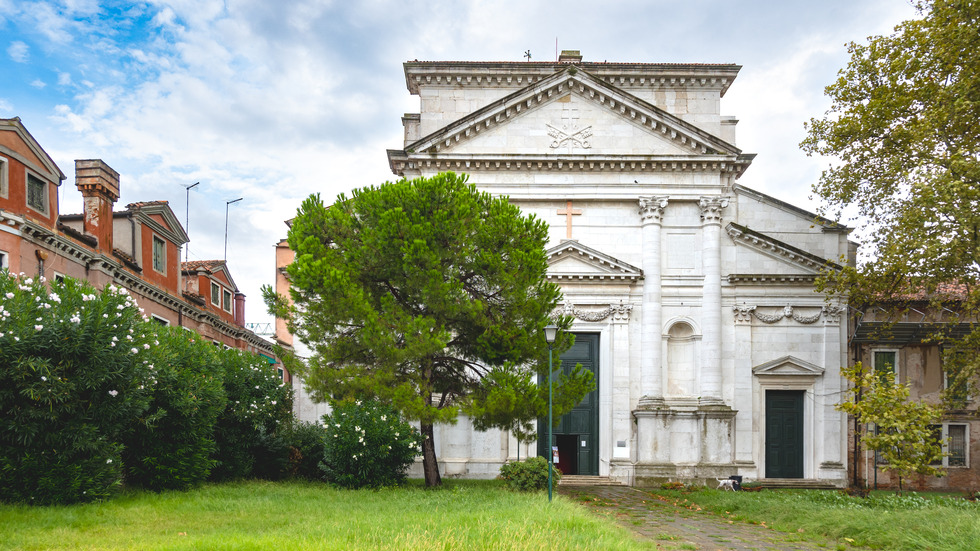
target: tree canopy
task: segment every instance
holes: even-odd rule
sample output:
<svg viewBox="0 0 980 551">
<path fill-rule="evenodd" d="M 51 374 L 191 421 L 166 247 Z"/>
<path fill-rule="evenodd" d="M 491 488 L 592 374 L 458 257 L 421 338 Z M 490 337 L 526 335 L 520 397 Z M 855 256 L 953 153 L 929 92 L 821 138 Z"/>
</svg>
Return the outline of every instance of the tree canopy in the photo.
<svg viewBox="0 0 980 551">
<path fill-rule="evenodd" d="M 360 189 L 328 206 L 315 194 L 304 201 L 287 235 L 296 260 L 287 268 L 293 306 L 266 287 L 266 300 L 313 353 L 303 374 L 315 398 L 323 400 L 348 397 L 375 398 L 392 404 L 408 418 L 420 421 L 423 437 L 423 460 L 427 485 L 440 482 L 433 438 L 433 422 L 453 423 L 461 412 L 473 416 L 476 427 L 513 429 L 529 416 L 540 416 L 542 387 L 529 384 L 536 376 L 547 376 L 547 345 L 542 333 L 562 295 L 557 286 L 545 280 L 548 225 L 532 216 L 525 216 L 505 199 L 479 192 L 463 175 L 444 173 L 428 178 L 406 180 Z M 578 371 L 558 381 L 555 392 L 573 406 L 592 388 L 591 372 Z M 560 331 L 555 350 L 565 350 L 571 343 L 571 336 Z M 561 318 L 558 325 L 566 329 L 572 320 Z"/>
<path fill-rule="evenodd" d="M 953 299 L 964 320 L 976 320 L 980 302 L 980 135 L 980 3 L 973 0 L 917 0 L 919 19 L 902 22 L 891 35 L 870 37 L 867 44 L 849 43 L 850 61 L 826 91 L 833 104 L 824 117 L 811 120 L 802 147 L 809 154 L 825 155 L 838 159 L 823 174 L 813 191 L 825 201 L 825 213 L 838 218 L 847 209 L 853 209 L 864 223 L 862 262 L 858 266 L 827 277 L 828 290 L 848 293 L 856 304 L 887 302 L 899 304 L 913 296 L 931 298 L 939 307 Z M 972 353 L 949 358 L 949 367 L 968 377 L 980 370 L 975 346 Z"/>
</svg>

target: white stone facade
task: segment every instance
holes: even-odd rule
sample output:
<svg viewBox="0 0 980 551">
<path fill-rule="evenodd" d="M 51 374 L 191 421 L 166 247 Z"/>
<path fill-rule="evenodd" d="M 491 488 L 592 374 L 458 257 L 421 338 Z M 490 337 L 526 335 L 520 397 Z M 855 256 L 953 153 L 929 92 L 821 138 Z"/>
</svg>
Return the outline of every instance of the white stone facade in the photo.
<svg viewBox="0 0 980 551">
<path fill-rule="evenodd" d="M 421 113 L 405 115 L 405 149 L 388 151 L 393 172 L 409 178 L 450 170 L 467 173 L 478 188 L 503 196 L 551 225 L 549 277 L 564 289 L 563 312 L 575 316 L 573 332 L 597 335 L 598 400 L 595 473 L 638 484 L 667 480 L 704 480 L 738 474 L 750 479 L 791 477 L 845 484 L 845 417 L 834 409 L 842 388 L 839 366 L 845 363 L 846 323 L 842 323 L 842 308 L 813 291 L 814 276 L 822 267 L 853 255 L 843 227 L 734 183 L 753 160 L 734 146 L 735 118 L 721 115 L 719 102 L 740 69 L 733 65 L 584 63 L 574 56 L 561 63 L 412 62 L 404 64 L 409 91 L 421 97 Z M 518 457 L 516 440 L 498 432 L 478 433 L 465 421 L 437 429 L 438 454 L 446 476 L 493 477 L 501 463 Z M 773 403 L 767 412 L 767 396 L 798 401 Z"/>
</svg>

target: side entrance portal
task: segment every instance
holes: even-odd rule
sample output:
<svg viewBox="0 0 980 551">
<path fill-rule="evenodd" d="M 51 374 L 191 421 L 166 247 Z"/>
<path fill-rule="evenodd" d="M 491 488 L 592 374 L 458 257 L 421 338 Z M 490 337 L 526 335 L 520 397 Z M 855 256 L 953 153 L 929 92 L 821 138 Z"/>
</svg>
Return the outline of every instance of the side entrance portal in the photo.
<svg viewBox="0 0 980 551">
<path fill-rule="evenodd" d="M 765 478 L 803 478 L 803 461 L 804 451 L 803 447 L 804 391 L 766 390 Z"/>
<path fill-rule="evenodd" d="M 597 386 L 572 411 L 562 417 L 559 424 L 553 430 L 554 439 L 553 446 L 557 446 L 559 457 L 556 465 L 563 474 L 580 475 L 598 475 L 598 432 L 599 420 L 598 401 L 599 359 L 599 335 L 575 333 L 575 344 L 560 357 L 554 373 L 556 380 L 560 373 L 570 373 L 578 363 L 582 368 L 592 372 Z M 538 421 L 538 455 L 547 458 L 550 451 L 546 445 L 548 430 L 546 417 Z M 542 380 L 540 384 L 548 384 Z"/>
</svg>

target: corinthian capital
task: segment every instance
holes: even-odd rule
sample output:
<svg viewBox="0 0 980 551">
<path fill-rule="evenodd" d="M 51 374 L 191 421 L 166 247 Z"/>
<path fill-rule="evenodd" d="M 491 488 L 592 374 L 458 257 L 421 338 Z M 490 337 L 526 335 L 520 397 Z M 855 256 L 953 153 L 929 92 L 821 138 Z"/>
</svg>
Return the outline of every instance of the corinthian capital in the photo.
<svg viewBox="0 0 980 551">
<path fill-rule="evenodd" d="M 663 214 L 668 202 L 668 196 L 648 196 L 639 198 L 639 213 L 641 217 L 641 221 L 644 225 L 651 223 L 660 223 L 662 219 Z"/>
<path fill-rule="evenodd" d="M 729 197 L 725 196 L 717 196 L 713 197 L 700 197 L 699 206 L 701 210 L 701 219 L 703 224 L 720 224 L 722 217 L 721 213 L 723 209 L 727 207 L 729 203 Z"/>
</svg>

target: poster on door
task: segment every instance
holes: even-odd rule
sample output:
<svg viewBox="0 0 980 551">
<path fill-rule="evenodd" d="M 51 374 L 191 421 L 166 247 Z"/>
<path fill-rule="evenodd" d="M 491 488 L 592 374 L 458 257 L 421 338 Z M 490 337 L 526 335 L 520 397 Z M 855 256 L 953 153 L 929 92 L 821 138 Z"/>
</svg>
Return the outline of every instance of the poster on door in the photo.
<svg viewBox="0 0 980 551">
<path fill-rule="evenodd" d="M 553 445 L 552 449 L 553 459 L 552 458 L 553 463 L 560 463 L 559 456 L 558 447 Z"/>
</svg>

